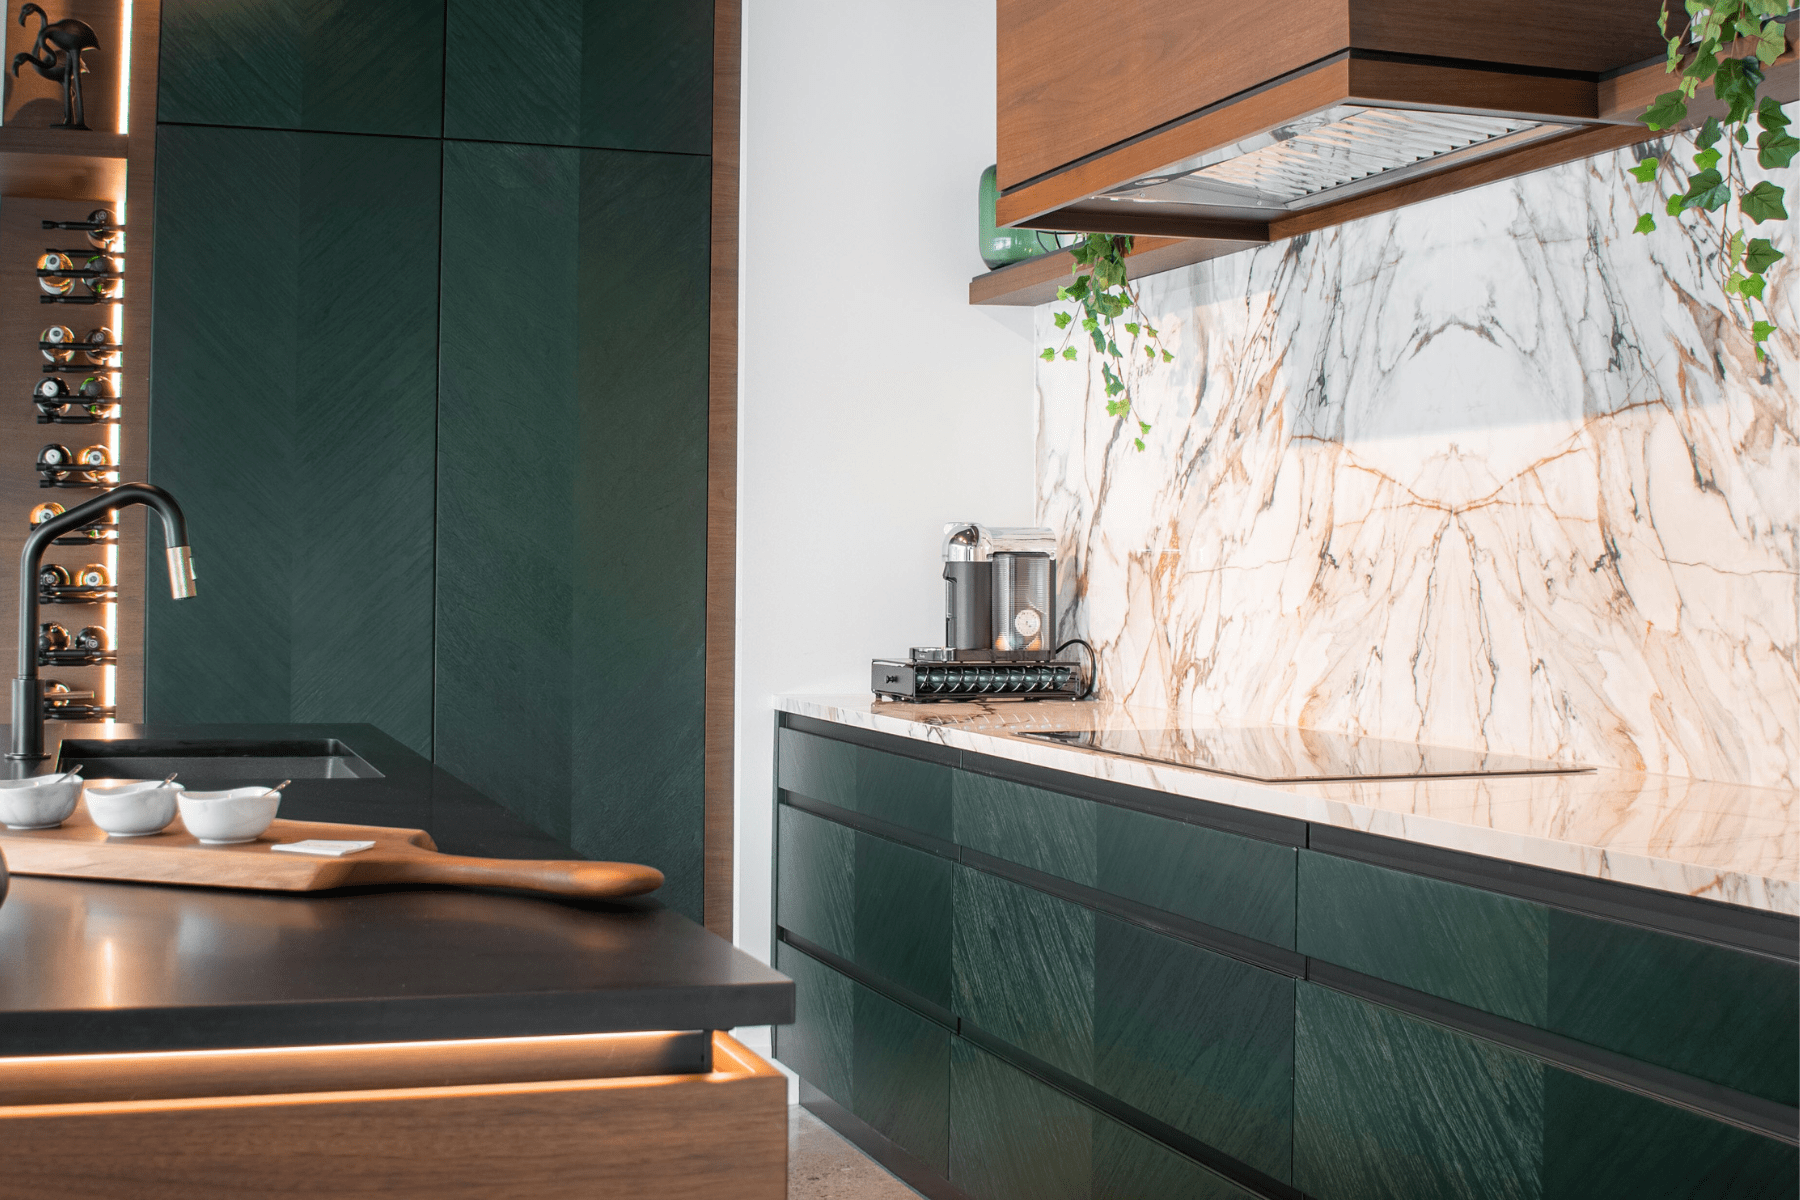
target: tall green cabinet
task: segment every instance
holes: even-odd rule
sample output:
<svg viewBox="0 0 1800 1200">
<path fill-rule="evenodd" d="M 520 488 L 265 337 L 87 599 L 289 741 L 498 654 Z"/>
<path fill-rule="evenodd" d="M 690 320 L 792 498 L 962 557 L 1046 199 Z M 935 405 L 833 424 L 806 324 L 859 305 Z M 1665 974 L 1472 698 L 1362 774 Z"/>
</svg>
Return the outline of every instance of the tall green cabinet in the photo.
<svg viewBox="0 0 1800 1200">
<path fill-rule="evenodd" d="M 624 6 L 603 0 L 532 0 L 508 6 L 437 0 L 222 5 L 209 0 L 164 0 L 159 84 L 149 470 L 187 509 L 203 581 L 200 599 L 175 606 L 152 578 L 146 632 L 146 714 L 153 723 L 369 721 L 588 855 L 648 862 L 666 871 L 665 903 L 700 916 L 712 17 L 712 0 Z"/>
</svg>

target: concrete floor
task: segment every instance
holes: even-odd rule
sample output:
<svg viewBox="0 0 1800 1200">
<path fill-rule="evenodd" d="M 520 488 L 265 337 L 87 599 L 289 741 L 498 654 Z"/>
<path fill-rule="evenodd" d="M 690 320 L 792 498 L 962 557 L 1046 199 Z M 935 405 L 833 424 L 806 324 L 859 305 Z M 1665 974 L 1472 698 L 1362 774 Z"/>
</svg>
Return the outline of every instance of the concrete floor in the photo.
<svg viewBox="0 0 1800 1200">
<path fill-rule="evenodd" d="M 809 1112 L 797 1105 L 790 1105 L 788 1200 L 919 1200 L 919 1194 L 885 1170 Z"/>
</svg>

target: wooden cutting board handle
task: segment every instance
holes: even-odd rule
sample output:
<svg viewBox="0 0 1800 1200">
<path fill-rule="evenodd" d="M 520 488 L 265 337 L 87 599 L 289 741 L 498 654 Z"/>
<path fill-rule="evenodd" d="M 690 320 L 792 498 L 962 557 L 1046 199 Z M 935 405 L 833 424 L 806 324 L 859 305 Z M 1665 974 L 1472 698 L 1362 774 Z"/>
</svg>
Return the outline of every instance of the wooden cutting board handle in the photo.
<svg viewBox="0 0 1800 1200">
<path fill-rule="evenodd" d="M 343 860 L 353 867 L 352 882 L 359 884 L 388 883 L 413 883 L 512 888 L 570 897 L 606 898 L 636 895 L 653 891 L 664 883 L 663 873 L 649 866 L 622 862 L 489 859 L 423 852 L 416 856 L 397 856 L 357 862 L 354 855 Z"/>
</svg>

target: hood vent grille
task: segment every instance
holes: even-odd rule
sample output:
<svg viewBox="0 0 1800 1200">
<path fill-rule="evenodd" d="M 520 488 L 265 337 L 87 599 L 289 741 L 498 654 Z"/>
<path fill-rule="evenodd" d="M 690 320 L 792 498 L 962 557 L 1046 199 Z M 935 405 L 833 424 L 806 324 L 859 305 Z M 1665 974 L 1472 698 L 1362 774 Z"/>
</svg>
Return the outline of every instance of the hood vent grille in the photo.
<svg viewBox="0 0 1800 1200">
<path fill-rule="evenodd" d="M 1571 126 L 1514 118 L 1342 105 L 1310 114 L 1256 136 L 1171 166 L 1107 193 L 1110 200 L 1296 209 L 1377 186 L 1384 186 L 1425 170 L 1442 168 L 1450 158 L 1479 157 L 1568 130 Z"/>
</svg>

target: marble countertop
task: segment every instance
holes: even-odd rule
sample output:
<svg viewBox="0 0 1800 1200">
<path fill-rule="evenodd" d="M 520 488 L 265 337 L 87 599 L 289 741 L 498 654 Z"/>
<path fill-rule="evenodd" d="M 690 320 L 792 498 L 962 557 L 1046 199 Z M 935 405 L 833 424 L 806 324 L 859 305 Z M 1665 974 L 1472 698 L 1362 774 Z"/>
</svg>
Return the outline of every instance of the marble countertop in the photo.
<svg viewBox="0 0 1800 1200">
<path fill-rule="evenodd" d="M 1019 732 L 1106 729 L 1152 730 L 1189 723 L 1167 712 L 1102 702 L 1041 701 L 910 704 L 874 700 L 868 696 L 778 696 L 773 703 L 780 711 L 1154 790 L 1489 857 L 1790 915 L 1800 915 L 1800 793 L 1607 768 L 1579 774 L 1268 784 L 1018 737 Z"/>
</svg>

